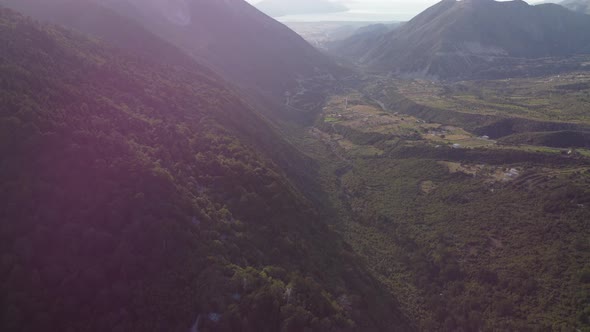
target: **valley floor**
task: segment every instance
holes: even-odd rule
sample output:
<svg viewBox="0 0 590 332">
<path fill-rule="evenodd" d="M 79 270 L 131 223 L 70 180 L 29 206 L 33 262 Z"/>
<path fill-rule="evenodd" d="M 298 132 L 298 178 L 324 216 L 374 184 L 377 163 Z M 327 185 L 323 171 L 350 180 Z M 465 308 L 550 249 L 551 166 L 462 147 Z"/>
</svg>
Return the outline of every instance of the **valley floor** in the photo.
<svg viewBox="0 0 590 332">
<path fill-rule="evenodd" d="M 590 331 L 590 151 L 583 145 L 575 148 L 559 141 L 535 140 L 530 137 L 555 137 L 539 129 L 540 122 L 556 133 L 563 128 L 542 122 L 554 118 L 555 109 L 561 109 L 562 118 L 575 124 L 581 133 L 589 122 L 580 108 L 587 109 L 588 77 L 573 75 L 556 83 L 550 78 L 499 87 L 498 82 L 464 82 L 452 85 L 415 81 L 406 82 L 377 78 L 366 79 L 360 88 L 340 92 L 329 97 L 316 121 L 297 142 L 300 148 L 319 162 L 321 183 L 327 195 L 325 202 L 339 215 L 333 226 L 365 260 L 371 271 L 399 300 L 406 314 L 424 331 Z M 484 128 L 494 128 L 495 122 L 515 121 L 509 110 L 517 107 L 528 110 L 517 115 L 525 125 L 512 125 L 513 132 L 503 136 L 494 133 L 486 134 Z M 561 96 L 536 100 L 545 90 L 559 91 Z M 519 135 L 528 137 L 524 141 L 505 139 Z M 559 103 L 578 103 L 562 109 Z M 472 97 L 482 91 L 486 91 L 483 98 Z M 468 87 L 462 95 L 455 93 L 460 88 Z M 461 116 L 474 113 L 477 117 Z M 496 104 L 491 105 L 492 94 Z"/>
</svg>

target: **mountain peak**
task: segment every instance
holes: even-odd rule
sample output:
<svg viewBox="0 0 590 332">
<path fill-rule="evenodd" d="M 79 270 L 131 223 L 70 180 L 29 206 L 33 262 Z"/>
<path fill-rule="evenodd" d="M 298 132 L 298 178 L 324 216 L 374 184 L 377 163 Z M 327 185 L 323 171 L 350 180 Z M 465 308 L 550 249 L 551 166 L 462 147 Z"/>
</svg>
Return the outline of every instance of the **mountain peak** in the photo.
<svg viewBox="0 0 590 332">
<path fill-rule="evenodd" d="M 444 0 L 426 10 L 398 29 L 380 38 L 375 38 L 366 52 L 359 57 L 360 62 L 375 70 L 384 71 L 413 76 L 424 76 L 434 78 L 454 78 L 471 76 L 474 72 L 483 70 L 502 58 L 535 58 L 568 56 L 590 52 L 590 35 L 585 32 L 590 30 L 590 17 L 574 13 L 556 5 L 544 5 L 532 6 L 521 0 L 503 2 L 491 0 Z"/>
</svg>

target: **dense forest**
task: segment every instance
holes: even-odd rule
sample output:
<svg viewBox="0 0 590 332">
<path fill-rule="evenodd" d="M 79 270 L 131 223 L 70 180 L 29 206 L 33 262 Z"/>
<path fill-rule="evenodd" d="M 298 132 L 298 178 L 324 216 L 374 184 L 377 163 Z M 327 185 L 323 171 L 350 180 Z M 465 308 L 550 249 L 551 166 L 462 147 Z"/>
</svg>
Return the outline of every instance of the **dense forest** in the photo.
<svg viewBox="0 0 590 332">
<path fill-rule="evenodd" d="M 268 124 L 217 77 L 195 65 L 166 65 L 126 52 L 89 37 L 62 28 L 39 24 L 10 10 L 0 9 L 0 153 L 0 256 L 0 331 L 187 331 L 279 331 L 414 330 L 399 311 L 397 301 L 366 273 L 363 264 L 327 225 L 303 193 L 304 182 L 292 180 L 275 162 L 306 162 L 303 157 L 279 155 L 283 149 L 262 149 L 264 141 L 288 149 Z"/>
<path fill-rule="evenodd" d="M 0 0 L 0 332 L 56 331 L 305 332 L 341 331 L 544 332 L 590 332 L 590 39 L 580 31 L 590 23 L 587 15 L 570 12 L 554 4 L 528 5 L 522 1 L 444 0 L 403 25 L 362 28 L 324 53 L 244 0 Z M 330 30 L 324 21 L 307 27 L 314 32 Z M 357 50 L 377 56 L 358 63 Z M 429 56 L 427 70 L 413 66 Z M 373 62 L 387 58 L 403 66 Z"/>
</svg>

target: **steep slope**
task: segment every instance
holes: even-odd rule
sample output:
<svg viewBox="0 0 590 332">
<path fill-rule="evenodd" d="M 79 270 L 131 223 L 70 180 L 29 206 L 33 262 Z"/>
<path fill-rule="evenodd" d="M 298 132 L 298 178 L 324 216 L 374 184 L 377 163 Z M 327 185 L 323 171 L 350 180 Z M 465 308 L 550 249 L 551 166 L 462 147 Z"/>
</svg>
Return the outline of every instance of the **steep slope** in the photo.
<svg viewBox="0 0 590 332">
<path fill-rule="evenodd" d="M 590 17 L 569 11 L 562 7 L 554 4 L 531 6 L 520 0 L 505 2 L 500 2 L 489 0 L 469 0 L 463 1 L 445 0 L 428 9 L 397 30 L 378 39 L 360 59 L 362 63 L 375 70 L 386 71 L 413 76 L 447 78 L 467 77 L 492 66 L 501 64 L 503 59 L 528 58 L 559 57 L 590 53 L 590 24 Z"/>
<path fill-rule="evenodd" d="M 278 17 L 288 15 L 313 14 L 330 13 L 347 11 L 347 7 L 342 4 L 333 2 L 328 0 L 301 0 L 297 1 L 287 0 L 264 0 L 256 4 L 256 8 L 269 15 L 274 17 Z"/>
<path fill-rule="evenodd" d="M 314 82 L 331 80 L 333 76 L 342 73 L 342 69 L 288 28 L 262 13 L 242 0 L 181 0 L 175 1 L 153 0 L 147 1 L 131 0 L 0 0 L 0 3 L 41 20 L 59 24 L 97 36 L 124 48 L 131 48 L 135 52 L 145 41 L 133 37 L 134 30 L 146 29 L 166 42 L 183 50 L 188 56 L 213 69 L 242 90 L 251 103 L 261 105 L 260 109 L 272 118 L 287 116 L 299 120 L 307 115 L 304 111 L 313 111 L 322 99 L 323 89 Z M 150 50 L 142 49 L 142 53 L 150 53 L 157 57 L 167 48 L 154 45 Z M 287 103 L 287 109 L 295 112 L 283 112 Z"/>
<path fill-rule="evenodd" d="M 171 44 L 149 32 L 138 23 L 109 9 L 91 0 L 81 0 L 77 1 L 67 0 L 49 0 L 45 1 L 33 0 L 0 0 L 0 4 L 31 16 L 37 19 L 56 24 L 61 24 L 78 31 L 95 36 L 134 53 L 150 59 L 174 65 L 196 65 L 195 61 L 189 56 L 180 52 Z M 200 70 L 206 70 L 203 66 Z"/>
<path fill-rule="evenodd" d="M 330 60 L 306 42 L 298 35 L 282 24 L 267 16 L 243 0 L 182 0 L 170 2 L 161 0 L 152 0 L 147 2 L 140 0 L 128 0 L 124 1 L 102 0 L 104 4 L 114 8 L 126 16 L 133 17 L 145 27 L 184 50 L 189 54 L 216 69 L 242 86 L 255 87 L 267 95 L 282 97 L 285 91 L 297 87 L 297 80 L 324 74 L 336 69 Z"/>
<path fill-rule="evenodd" d="M 571 10 L 587 14 L 590 14 L 590 1 L 586 0 L 565 0 L 559 3 L 559 4 Z"/>
<path fill-rule="evenodd" d="M 3 157 L 0 166 L 0 246 L 2 253 L 0 268 L 1 306 L 0 329 L 4 331 L 50 330 L 55 331 L 184 331 L 189 330 L 219 331 L 382 330 L 394 327 L 402 331 L 411 330 L 392 299 L 380 291 L 380 285 L 366 276 L 355 258 L 321 220 L 311 204 L 272 161 L 273 155 L 262 152 L 257 141 L 281 141 L 254 112 L 216 77 L 198 67 L 169 66 L 128 53 L 64 29 L 37 24 L 12 11 L 0 8 L 0 86 L 0 153 Z"/>
<path fill-rule="evenodd" d="M 382 38 L 389 33 L 400 26 L 400 23 L 395 23 L 387 24 L 381 23 L 379 24 L 374 24 L 359 28 L 350 36 L 341 40 L 337 40 L 327 43 L 326 47 L 330 53 L 339 57 L 350 58 L 354 59 L 363 56 L 367 51 L 371 47 Z"/>
</svg>

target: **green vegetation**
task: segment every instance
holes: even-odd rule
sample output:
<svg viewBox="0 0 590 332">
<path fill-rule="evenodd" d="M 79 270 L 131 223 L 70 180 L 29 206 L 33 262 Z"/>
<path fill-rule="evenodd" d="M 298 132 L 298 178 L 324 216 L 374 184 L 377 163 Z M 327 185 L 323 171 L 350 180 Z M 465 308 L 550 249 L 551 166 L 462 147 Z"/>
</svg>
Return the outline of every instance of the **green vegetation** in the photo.
<svg viewBox="0 0 590 332">
<path fill-rule="evenodd" d="M 0 331 L 185 331 L 194 325 L 201 331 L 324 331 L 412 329 L 398 309 L 394 297 L 367 273 L 353 252 L 333 233 L 301 190 L 313 191 L 302 172 L 281 171 L 279 164 L 299 165 L 309 163 L 284 141 L 248 106 L 212 74 L 197 67 L 169 66 L 149 61 L 61 28 L 41 25 L 8 10 L 0 9 L 0 43 L 5 46 L 0 51 L 0 175 L 0 292 Z"/>
<path fill-rule="evenodd" d="M 211 63 L 232 65 L 221 72 L 254 90 L 267 87 L 270 96 L 285 98 L 287 112 L 279 117 L 268 100 L 251 95 L 246 102 L 221 79 L 154 35 L 144 31 L 145 20 L 115 36 L 112 30 L 103 31 L 104 42 L 63 28 L 39 24 L 10 10 L 0 9 L 0 56 L 0 276 L 0 330 L 5 331 L 411 331 L 590 331 L 590 120 L 587 113 L 590 75 L 580 73 L 527 79 L 447 82 L 352 76 L 343 81 L 309 65 L 328 61 L 311 53 L 286 68 L 258 57 L 256 67 L 231 60 L 244 55 L 232 45 L 267 53 L 267 48 L 254 46 L 255 28 L 246 39 L 235 35 L 208 57 L 224 54 Z M 201 50 L 200 45 L 173 38 L 168 40 L 186 50 Z M 227 3 L 211 1 L 211 12 L 226 10 Z M 192 27 L 205 35 L 186 40 L 207 40 L 209 30 Z M 301 78 L 298 67 L 319 76 Z M 127 19 L 121 16 L 113 26 L 124 27 Z M 85 33 L 98 27 L 82 23 Z M 158 27 L 175 36 L 175 28 Z M 141 43 L 126 44 L 126 39 L 145 40 Z"/>
<path fill-rule="evenodd" d="M 465 81 L 453 84 L 434 84 L 430 82 L 418 81 L 413 82 L 411 86 L 400 88 L 405 96 L 419 103 L 434 107 L 442 107 L 468 113 L 508 116 L 533 119 L 543 121 L 580 122 L 588 122 L 590 118 L 585 110 L 590 104 L 590 87 L 587 83 L 590 76 L 587 72 L 532 78 L 518 78 L 506 80 L 470 81 Z"/>
<path fill-rule="evenodd" d="M 332 117 L 327 117 L 323 120 L 327 123 L 332 123 L 340 121 L 338 118 Z"/>
<path fill-rule="evenodd" d="M 590 132 L 562 131 L 557 132 L 539 132 L 516 134 L 505 137 L 500 140 L 501 142 L 509 144 L 524 144 L 536 146 L 545 146 L 561 148 L 585 148 L 590 147 Z"/>
<path fill-rule="evenodd" d="M 403 301 L 412 302 L 417 295 L 425 302 L 419 308 L 433 316 L 422 316 L 420 311 L 410 312 L 411 317 L 425 317 L 421 322 L 425 331 L 434 326 L 445 331 L 505 328 L 509 330 L 538 329 L 555 329 L 560 325 L 567 330 L 582 325 L 574 319 L 582 306 L 565 298 L 588 304 L 588 298 L 579 298 L 581 289 L 576 277 L 590 256 L 590 252 L 577 250 L 570 244 L 588 238 L 588 229 L 585 222 L 590 216 L 586 210 L 577 206 L 588 202 L 589 177 L 574 180 L 584 185 L 570 187 L 562 193 L 557 189 L 570 181 L 566 180 L 549 181 L 547 176 L 526 184 L 490 184 L 483 178 L 464 175 L 448 175 L 434 162 L 426 160 L 358 160 L 353 169 L 342 177 L 342 190 L 347 193 L 349 207 L 363 226 L 351 225 L 352 230 L 347 239 L 357 247 L 367 248 L 371 266 L 384 282 L 389 282 L 395 294 L 408 283 L 419 290 Z M 437 188 L 426 195 L 420 189 L 420 181 L 433 181 Z M 555 306 L 543 305 L 542 300 L 551 298 L 556 289 L 563 300 L 556 300 Z M 380 232 L 384 242 L 370 249 L 368 243 L 374 243 L 373 232 Z M 565 226 L 569 228 L 567 232 L 555 234 L 555 230 Z M 565 202 L 568 194 L 576 199 L 572 202 Z M 396 280 L 406 273 L 406 283 Z M 529 317 L 537 317 L 538 321 L 531 321 Z M 542 266 L 540 272 L 534 266 Z M 534 276 L 529 271 L 538 271 Z"/>
<path fill-rule="evenodd" d="M 321 163 L 324 188 L 330 194 L 329 203 L 342 213 L 337 227 L 352 247 L 366 258 L 374 276 L 387 285 L 392 293 L 397 294 L 406 312 L 425 331 L 590 331 L 590 296 L 587 263 L 590 259 L 589 177 L 590 89 L 588 70 L 588 37 L 589 17 L 549 4 L 531 6 L 521 1 L 441 1 L 391 33 L 377 31 L 343 40 L 331 51 L 361 64 L 375 75 L 361 77 L 355 82 L 368 108 L 377 103 L 390 115 L 374 119 L 374 110 L 357 108 L 355 113 L 330 106 L 323 112 L 340 112 L 345 119 L 331 126 L 316 121 L 316 130 L 301 143 Z M 585 11 L 584 1 L 563 1 L 567 5 L 576 2 L 576 10 Z M 378 155 L 358 154 L 371 148 L 381 150 Z M 425 123 L 405 123 L 400 118 L 417 119 Z"/>
<path fill-rule="evenodd" d="M 396 294 L 405 312 L 424 331 L 519 331 L 590 330 L 587 309 L 590 304 L 587 263 L 590 259 L 590 229 L 587 222 L 590 218 L 590 162 L 581 151 L 565 155 L 563 149 L 542 146 L 510 145 L 508 140 L 500 144 L 488 139 L 480 138 L 460 128 L 424 121 L 402 113 L 405 109 L 393 108 L 375 118 L 379 109 L 361 98 L 355 107 L 343 112 L 340 97 L 332 97 L 322 116 L 340 111 L 342 121 L 331 127 L 318 120 L 315 130 L 301 142 L 302 147 L 320 162 L 323 187 L 330 196 L 326 202 L 340 212 L 340 220 L 334 225 L 356 252 L 364 256 L 373 275 L 387 286 L 392 294 Z M 360 134 L 375 137 L 372 141 L 358 139 Z M 378 154 L 358 153 L 378 149 Z M 464 142 L 482 142 L 473 146 Z M 348 102 L 355 97 L 347 95 Z"/>
</svg>

